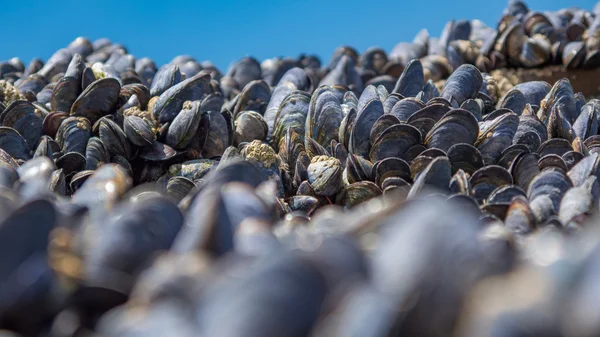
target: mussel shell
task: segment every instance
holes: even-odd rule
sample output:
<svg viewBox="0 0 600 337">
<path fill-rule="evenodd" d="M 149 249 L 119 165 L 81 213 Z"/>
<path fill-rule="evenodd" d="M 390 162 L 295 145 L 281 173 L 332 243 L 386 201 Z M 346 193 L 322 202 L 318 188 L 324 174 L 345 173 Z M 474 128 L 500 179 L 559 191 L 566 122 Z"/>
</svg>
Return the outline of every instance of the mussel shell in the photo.
<svg viewBox="0 0 600 337">
<path fill-rule="evenodd" d="M 562 157 L 555 154 L 549 154 L 539 159 L 538 164 L 538 166 L 542 171 L 546 169 L 556 169 L 561 171 L 565 174 L 568 170 L 568 169 L 567 165 L 562 158 Z"/>
<path fill-rule="evenodd" d="M 234 144 L 239 144 L 243 142 L 250 142 L 254 140 L 258 140 L 262 141 L 266 140 L 268 133 L 268 125 L 259 113 L 252 111 L 246 111 L 241 113 L 235 121 Z"/>
<path fill-rule="evenodd" d="M 566 153 L 562 155 L 562 157 L 565 162 L 567 166 L 568 170 L 570 170 L 585 157 L 582 153 L 574 151 L 570 151 Z"/>
<path fill-rule="evenodd" d="M 489 165 L 483 167 L 475 172 L 473 174 L 470 179 L 471 190 L 471 194 L 481 205 L 486 200 L 493 191 L 498 187 L 513 183 L 513 179 L 509 171 L 500 166 L 494 165 Z"/>
<path fill-rule="evenodd" d="M 216 166 L 217 162 L 213 160 L 207 159 L 201 159 L 197 160 L 193 160 L 184 162 L 180 164 L 175 164 L 170 166 L 168 170 L 169 176 L 181 176 L 193 181 L 203 178 L 212 168 Z"/>
<path fill-rule="evenodd" d="M 97 80 L 92 83 L 80 94 L 71 107 L 70 114 L 72 115 L 86 117 L 92 124 L 94 123 L 103 116 L 113 112 L 118 100 L 121 87 L 119 83 L 116 79 L 107 77 Z"/>
<path fill-rule="evenodd" d="M 394 93 L 397 93 L 405 97 L 414 97 L 422 90 L 425 83 L 425 80 L 423 72 L 423 67 L 421 63 L 418 59 L 414 59 L 409 61 L 399 78 L 393 90 Z"/>
<path fill-rule="evenodd" d="M 362 157 L 349 153 L 346 162 L 345 177 L 348 183 L 350 184 L 361 181 L 368 180 L 372 180 L 371 172 L 373 168 L 373 164 L 369 161 Z"/>
<path fill-rule="evenodd" d="M 586 51 L 584 43 L 580 41 L 576 41 L 574 42 L 570 42 L 565 45 L 562 54 L 562 60 L 564 65 L 569 69 L 576 69 L 582 67 L 586 57 Z"/>
<path fill-rule="evenodd" d="M 525 108 L 526 102 L 525 96 L 518 90 L 513 88 L 506 93 L 499 101 L 497 107 L 499 109 L 508 109 L 520 116 L 522 112 Z"/>
<path fill-rule="evenodd" d="M 19 167 L 19 165 L 16 161 L 11 155 L 1 148 L 0 149 L 0 166 L 2 167 L 6 167 L 15 170 Z"/>
<path fill-rule="evenodd" d="M 500 186 L 491 193 L 487 199 L 487 203 L 492 204 L 507 204 L 511 203 L 514 198 L 518 196 L 526 197 L 526 192 L 521 187 L 514 185 L 503 185 L 505 186 Z"/>
<path fill-rule="evenodd" d="M 385 130 L 392 126 L 401 123 L 396 117 L 392 115 L 388 115 L 384 114 L 376 121 L 371 130 L 370 135 L 370 142 L 372 146 L 375 143 Z"/>
<path fill-rule="evenodd" d="M 522 144 L 513 144 L 504 150 L 501 155 L 497 162 L 497 164 L 506 168 L 510 167 L 517 156 L 522 153 L 531 153 L 530 149 L 526 146 Z"/>
<path fill-rule="evenodd" d="M 112 155 L 116 154 L 121 156 L 127 159 L 131 157 L 132 150 L 131 144 L 127 139 L 122 129 L 116 123 L 111 120 L 107 118 L 102 118 L 99 122 L 99 137 L 102 141 L 108 151 Z"/>
<path fill-rule="evenodd" d="M 479 126 L 476 119 L 469 111 L 461 109 L 453 109 L 444 115 L 440 121 L 435 124 L 424 139 L 424 144 L 429 147 L 437 148 L 447 152 L 452 145 L 461 143 L 472 144 L 474 143 L 478 136 L 479 130 Z"/>
<path fill-rule="evenodd" d="M 576 136 L 582 139 L 585 139 L 598 133 L 599 124 L 598 119 L 598 114 L 599 112 L 595 104 L 587 104 L 582 107 L 579 115 L 573 124 L 573 130 Z"/>
<path fill-rule="evenodd" d="M 598 153 L 591 153 L 590 155 L 583 158 L 569 170 L 567 174 L 569 178 L 572 182 L 574 186 L 581 186 L 588 177 L 592 176 L 596 176 L 600 175 L 599 157 Z"/>
<path fill-rule="evenodd" d="M 200 111 L 200 101 L 194 101 L 190 108 L 184 108 L 175 118 L 170 124 L 165 140 L 165 143 L 175 149 L 180 150 L 188 146 L 197 132 L 202 118 L 202 115 Z"/>
<path fill-rule="evenodd" d="M 305 213 L 310 216 L 317 208 L 319 204 L 319 199 L 312 196 L 304 195 L 299 195 L 297 196 L 293 196 L 288 200 L 288 204 L 292 211 L 301 211 Z"/>
<path fill-rule="evenodd" d="M 255 80 L 248 83 L 243 89 L 233 109 L 234 117 L 235 119 L 240 112 L 248 110 L 255 111 L 264 114 L 270 99 L 271 99 L 271 91 L 269 86 L 264 80 Z"/>
<path fill-rule="evenodd" d="M 54 87 L 51 93 L 50 100 L 50 106 L 52 111 L 57 111 L 70 112 L 73 104 L 77 99 L 81 92 L 81 80 L 74 77 L 66 76 L 58 81 Z"/>
<path fill-rule="evenodd" d="M 442 191 L 448 191 L 451 178 L 451 166 L 448 158 L 444 156 L 434 158 L 425 168 L 425 169 L 418 174 L 408 195 L 408 198 L 412 198 L 417 196 L 423 192 L 428 187 L 430 187 Z"/>
<path fill-rule="evenodd" d="M 350 134 L 349 145 L 348 152 L 368 158 L 369 157 L 370 145 L 370 132 L 377 119 L 383 115 L 383 106 L 380 100 L 374 99 L 367 103 L 363 109 L 359 112 Z"/>
<path fill-rule="evenodd" d="M 94 174 L 94 170 L 84 170 L 76 173 L 71 177 L 71 180 L 69 184 L 70 192 L 75 193 L 87 180 L 89 178 Z"/>
<path fill-rule="evenodd" d="M 475 98 L 482 86 L 483 80 L 481 73 L 477 68 L 471 65 L 464 64 L 454 71 L 445 83 L 441 93 L 441 96 L 450 102 L 455 101 L 460 105 L 466 100 L 470 98 Z"/>
<path fill-rule="evenodd" d="M 541 196 L 547 196 L 551 200 L 554 212 L 558 212 L 560 201 L 566 191 L 573 186 L 572 182 L 564 173 L 559 170 L 547 169 L 548 170 L 541 171 L 531 182 L 528 188 L 527 193 L 528 199 L 532 201 Z"/>
<path fill-rule="evenodd" d="M 317 195 L 326 196 L 331 196 L 337 193 L 342 186 L 342 169 L 340 161 L 335 158 L 323 156 L 317 156 L 312 158 L 311 162 L 307 169 L 308 180 Z"/>
<path fill-rule="evenodd" d="M 298 134 L 302 137 L 302 142 L 304 142 L 306 120 L 311 100 L 310 96 L 304 92 L 294 91 L 285 97 L 276 113 L 274 119 L 272 140 L 274 145 L 279 146 L 288 128 L 294 128 Z M 344 121 L 342 121 L 340 127 L 340 134 L 346 130 L 344 126 Z M 267 124 L 269 119 L 265 118 L 267 122 Z"/>
<path fill-rule="evenodd" d="M 181 80 L 181 73 L 179 69 L 179 66 L 175 64 L 170 64 L 172 65 L 167 65 L 160 69 L 158 71 L 154 77 L 150 86 L 150 94 L 152 97 L 159 96 L 172 86 L 178 84 Z"/>
<path fill-rule="evenodd" d="M 167 162 L 172 161 L 183 156 L 183 153 L 177 151 L 167 145 L 157 141 L 155 141 L 150 145 L 146 146 L 141 149 L 138 154 L 139 158 L 149 161 L 154 162 Z"/>
<path fill-rule="evenodd" d="M 60 170 L 61 168 L 64 174 L 68 181 L 72 175 L 85 169 L 86 167 L 86 158 L 78 152 L 70 152 L 66 153 L 56 160 L 56 165 Z"/>
<path fill-rule="evenodd" d="M 23 136 L 31 151 L 35 150 L 42 134 L 43 122 L 43 116 L 41 112 L 36 109 L 34 105 L 26 101 L 17 100 L 12 102 L 0 115 L 0 123 L 4 126 L 13 128 Z"/>
<path fill-rule="evenodd" d="M 469 197 L 473 202 L 478 209 L 479 207 L 476 200 L 469 196 L 470 195 L 471 187 L 468 176 L 462 169 L 458 169 L 454 174 L 451 179 L 449 183 L 449 188 L 450 192 L 454 195 L 464 195 Z"/>
<path fill-rule="evenodd" d="M 505 149 L 512 144 L 519 122 L 519 117 L 515 114 L 511 112 L 502 115 L 494 119 L 484 122 L 489 124 L 481 127 L 481 131 L 475 145 L 481 153 L 485 164 L 490 164 L 495 163 Z"/>
<path fill-rule="evenodd" d="M 420 131 L 422 135 L 427 135 L 433 127 L 450 109 L 447 105 L 434 103 L 427 106 L 411 115 L 406 122 L 406 123 L 411 125 L 415 127 Z"/>
<path fill-rule="evenodd" d="M 200 100 L 205 92 L 204 88 L 210 80 L 210 75 L 203 72 L 201 72 L 196 75 L 170 87 L 160 95 L 154 104 L 152 112 L 160 123 L 171 122 L 181 110 L 186 101 Z"/>
<path fill-rule="evenodd" d="M 421 100 L 412 97 L 408 97 L 403 99 L 399 101 L 393 106 L 388 113 L 398 118 L 398 120 L 402 122 L 406 122 L 413 114 L 422 109 L 425 108 L 425 104 Z"/>
<path fill-rule="evenodd" d="M 346 186 L 337 199 L 336 203 L 342 206 L 346 209 L 350 209 L 355 206 L 381 195 L 382 191 L 379 187 L 372 182 L 368 181 L 361 181 Z"/>
<path fill-rule="evenodd" d="M 31 157 L 29 148 L 25 140 L 17 131 L 11 128 L 2 126 L 0 129 L 0 148 L 13 158 L 19 160 L 27 160 Z"/>
<path fill-rule="evenodd" d="M 196 185 L 190 180 L 184 177 L 180 176 L 174 176 L 169 179 L 167 183 L 166 190 L 167 195 L 175 202 L 181 201 Z"/>
<path fill-rule="evenodd" d="M 470 175 L 471 175 L 480 168 L 484 166 L 483 160 L 480 152 L 473 146 L 467 143 L 459 143 L 451 146 L 448 150 L 447 154 L 449 159 L 452 166 L 452 174 L 454 174 L 459 170 L 461 170 Z"/>
<path fill-rule="evenodd" d="M 527 234 L 537 227 L 537 223 L 536 218 L 533 211 L 530 207 L 528 203 L 526 198 L 522 197 L 517 197 L 512 200 L 506 214 L 505 223 L 506 227 L 517 234 Z"/>
<path fill-rule="evenodd" d="M 40 142 L 34 153 L 33 157 L 46 156 L 52 159 L 54 158 L 54 152 L 61 152 L 60 146 L 53 139 L 45 135 L 41 137 Z"/>
<path fill-rule="evenodd" d="M 202 148 L 202 155 L 205 159 L 222 155 L 225 150 L 230 144 L 228 125 L 228 123 L 221 113 L 211 111 L 202 114 L 202 118 L 208 126 L 208 132 L 206 132 L 206 139 L 203 147 Z"/>
<path fill-rule="evenodd" d="M 98 168 L 102 165 L 110 161 L 110 154 L 106 148 L 103 141 L 96 137 L 92 137 L 88 140 L 85 152 L 86 164 L 86 170 L 94 170 Z"/>
<path fill-rule="evenodd" d="M 517 90 L 521 92 L 525 98 L 526 104 L 528 104 L 536 106 L 540 106 L 541 102 L 550 91 L 552 87 L 551 85 L 544 81 L 530 81 L 528 82 L 520 83 L 513 87 L 513 90 Z"/>
<path fill-rule="evenodd" d="M 413 146 L 420 143 L 421 137 L 419 130 L 412 126 L 407 124 L 397 124 L 389 127 L 379 134 L 378 138 L 375 139 L 370 151 L 369 157 L 372 162 L 392 157 L 398 158 L 402 158 L 406 152 Z"/>
<path fill-rule="evenodd" d="M 44 117 L 43 123 L 43 130 L 44 134 L 54 138 L 63 120 L 70 116 L 65 112 L 53 112 Z"/>
<path fill-rule="evenodd" d="M 560 138 L 552 138 L 541 144 L 537 152 L 543 157 L 550 154 L 554 154 L 560 156 L 561 156 L 572 149 L 571 144 L 567 140 Z"/>
<path fill-rule="evenodd" d="M 405 182 L 410 183 L 412 182 L 411 170 L 409 164 L 405 161 L 399 158 L 386 158 L 375 163 L 372 169 L 371 175 L 374 179 L 375 183 L 383 188 L 383 182 L 388 178 L 393 177 L 402 178 Z"/>
<path fill-rule="evenodd" d="M 136 116 L 125 116 L 123 123 L 123 131 L 127 139 L 133 144 L 141 147 L 152 144 L 156 139 L 156 135 L 149 124 L 143 118 Z"/>
</svg>

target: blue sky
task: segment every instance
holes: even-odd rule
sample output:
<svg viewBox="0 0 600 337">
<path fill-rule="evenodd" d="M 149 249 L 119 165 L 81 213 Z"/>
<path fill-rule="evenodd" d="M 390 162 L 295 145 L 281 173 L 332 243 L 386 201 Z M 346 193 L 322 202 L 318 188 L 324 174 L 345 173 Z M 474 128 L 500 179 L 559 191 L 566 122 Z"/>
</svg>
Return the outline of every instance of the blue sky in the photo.
<svg viewBox="0 0 600 337">
<path fill-rule="evenodd" d="M 371 46 L 378 46 L 390 51 L 397 42 L 410 41 L 421 28 L 427 28 L 432 36 L 438 36 L 446 22 L 452 19 L 479 19 L 494 27 L 506 4 L 505 0 L 411 0 L 381 1 L 357 0 L 335 1 L 317 0 L 295 1 L 221 1 L 149 1 L 103 0 L 74 1 L 2 0 L 2 32 L 0 36 L 0 61 L 16 56 L 27 62 L 35 56 L 46 60 L 57 49 L 65 46 L 77 36 L 85 36 L 91 39 L 107 37 L 126 46 L 130 53 L 138 57 L 150 57 L 160 66 L 180 54 L 190 54 L 200 61 L 210 60 L 224 72 L 228 65 L 241 57 L 249 55 L 261 60 L 276 56 L 296 56 L 302 52 L 318 55 L 325 64 L 337 46 L 347 44 L 354 46 L 361 52 Z M 529 8 L 537 10 L 553 10 L 573 6 L 592 9 L 595 0 L 528 0 Z"/>
</svg>

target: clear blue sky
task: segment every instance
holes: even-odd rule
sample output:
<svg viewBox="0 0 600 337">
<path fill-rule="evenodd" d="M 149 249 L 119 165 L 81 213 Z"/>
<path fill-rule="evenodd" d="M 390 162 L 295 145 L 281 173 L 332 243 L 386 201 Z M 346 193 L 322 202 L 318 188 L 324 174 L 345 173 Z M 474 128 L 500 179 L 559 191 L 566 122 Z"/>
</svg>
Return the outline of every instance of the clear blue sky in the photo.
<svg viewBox="0 0 600 337">
<path fill-rule="evenodd" d="M 173 1 L 156 1 L 98 0 L 76 1 L 0 0 L 2 23 L 0 38 L 0 61 L 16 56 L 27 62 L 35 56 L 46 60 L 57 49 L 65 46 L 77 36 L 85 36 L 91 39 L 107 37 L 128 47 L 129 52 L 137 57 L 150 57 L 160 66 L 180 54 L 190 54 L 200 61 L 210 60 L 224 72 L 230 63 L 246 55 L 254 56 L 260 60 L 276 56 L 296 56 L 302 52 L 317 54 L 325 64 L 337 45 L 350 44 L 361 52 L 371 46 L 378 46 L 390 51 L 397 42 L 410 41 L 421 28 L 427 28 L 432 36 L 438 36 L 446 22 L 452 19 L 479 19 L 494 27 L 507 2 L 503 0 L 410 0 L 383 1 L 357 0 L 335 1 L 320 0 L 250 1 L 225 0 Z M 573 6 L 592 9 L 595 0 L 528 0 L 529 8 L 537 10 L 553 10 Z"/>
</svg>

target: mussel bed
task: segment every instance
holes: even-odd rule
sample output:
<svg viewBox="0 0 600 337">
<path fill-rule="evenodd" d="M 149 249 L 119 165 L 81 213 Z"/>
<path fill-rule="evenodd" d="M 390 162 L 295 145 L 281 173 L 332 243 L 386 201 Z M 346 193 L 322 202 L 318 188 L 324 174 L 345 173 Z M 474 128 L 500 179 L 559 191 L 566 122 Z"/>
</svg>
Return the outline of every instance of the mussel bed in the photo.
<svg viewBox="0 0 600 337">
<path fill-rule="evenodd" d="M 0 336 L 254 336 L 258 337 L 435 336 L 600 336 L 600 225 L 600 46 L 600 4 L 590 10 L 570 8 L 552 12 L 531 11 L 523 1 L 511 0 L 495 29 L 478 20 L 450 21 L 437 39 L 423 29 L 412 42 L 401 42 L 389 52 L 375 46 L 361 53 L 349 46 L 338 47 L 326 66 L 314 55 L 263 60 L 243 57 L 222 74 L 215 65 L 182 54 L 159 68 L 150 58 L 135 58 L 122 44 L 79 37 L 45 62 L 35 58 L 26 67 L 17 57 L 0 63 Z"/>
</svg>

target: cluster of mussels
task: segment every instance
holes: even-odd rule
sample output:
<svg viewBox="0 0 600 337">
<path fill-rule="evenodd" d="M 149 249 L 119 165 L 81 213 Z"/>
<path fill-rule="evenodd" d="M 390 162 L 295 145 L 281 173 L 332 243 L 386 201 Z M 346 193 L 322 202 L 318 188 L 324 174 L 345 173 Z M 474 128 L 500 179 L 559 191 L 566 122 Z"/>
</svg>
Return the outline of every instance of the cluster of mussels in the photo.
<svg viewBox="0 0 600 337">
<path fill-rule="evenodd" d="M 223 76 L 214 65 L 181 55 L 159 69 L 149 58 L 136 59 L 122 45 L 79 38 L 44 62 L 35 59 L 26 67 L 16 58 L 0 64 L 0 330 L 1 336 L 254 336 L 258 337 L 427 336 L 600 336 L 600 221 L 595 215 L 600 203 L 600 100 L 584 98 L 567 79 L 518 83 L 486 72 L 503 66 L 530 67 L 562 62 L 567 68 L 594 67 L 600 63 L 600 10 L 565 9 L 554 13 L 530 12 L 521 1 L 511 1 L 496 31 L 477 21 L 450 22 L 438 41 L 421 32 L 413 43 L 400 43 L 389 55 L 375 47 L 360 55 L 351 47 L 339 47 L 327 68 L 314 56 L 257 61 L 249 57 L 237 61 Z"/>
</svg>

